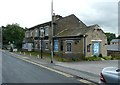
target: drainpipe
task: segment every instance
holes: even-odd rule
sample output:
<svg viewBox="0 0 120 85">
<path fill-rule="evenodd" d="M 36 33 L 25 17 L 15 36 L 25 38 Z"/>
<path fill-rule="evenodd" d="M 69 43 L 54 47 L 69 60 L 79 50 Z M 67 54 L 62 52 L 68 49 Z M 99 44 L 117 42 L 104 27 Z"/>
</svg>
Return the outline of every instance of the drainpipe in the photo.
<svg viewBox="0 0 120 85">
<path fill-rule="evenodd" d="M 86 35 L 83 35 L 84 39 L 84 58 L 86 55 Z"/>
</svg>

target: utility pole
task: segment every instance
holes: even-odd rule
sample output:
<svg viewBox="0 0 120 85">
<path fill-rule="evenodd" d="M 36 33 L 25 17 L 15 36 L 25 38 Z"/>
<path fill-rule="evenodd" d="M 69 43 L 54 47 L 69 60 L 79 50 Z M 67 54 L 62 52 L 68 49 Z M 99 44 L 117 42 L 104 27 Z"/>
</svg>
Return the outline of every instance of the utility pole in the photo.
<svg viewBox="0 0 120 85">
<path fill-rule="evenodd" d="M 54 19 L 53 10 L 53 0 L 51 2 L 51 63 L 53 63 L 53 17 Z"/>
<path fill-rule="evenodd" d="M 43 47 L 42 43 L 43 45 L 44 33 L 44 29 L 40 29 L 40 33 L 43 34 L 39 36 L 41 36 L 41 60 L 43 58 L 42 53 L 43 53 L 42 49 L 43 51 Z"/>
<path fill-rule="evenodd" d="M 0 27 L 0 49 L 2 49 L 2 27 Z"/>
</svg>

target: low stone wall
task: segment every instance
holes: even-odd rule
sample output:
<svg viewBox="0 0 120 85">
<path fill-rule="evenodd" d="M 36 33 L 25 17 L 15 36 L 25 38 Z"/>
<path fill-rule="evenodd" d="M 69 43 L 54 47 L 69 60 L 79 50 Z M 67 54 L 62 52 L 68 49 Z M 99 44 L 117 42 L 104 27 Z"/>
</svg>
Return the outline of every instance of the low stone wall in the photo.
<svg viewBox="0 0 120 85">
<path fill-rule="evenodd" d="M 83 54 L 81 53 L 53 53 L 56 55 L 63 58 L 72 59 L 78 59 L 83 60 L 85 58 Z"/>
<path fill-rule="evenodd" d="M 112 51 L 108 50 L 107 53 L 108 56 L 116 57 L 120 57 L 120 51 Z"/>
</svg>

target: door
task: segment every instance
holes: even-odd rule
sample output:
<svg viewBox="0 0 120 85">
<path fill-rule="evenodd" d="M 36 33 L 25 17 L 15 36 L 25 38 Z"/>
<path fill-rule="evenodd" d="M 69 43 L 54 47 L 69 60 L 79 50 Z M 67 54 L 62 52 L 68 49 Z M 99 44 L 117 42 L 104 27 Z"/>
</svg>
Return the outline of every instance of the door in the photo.
<svg viewBox="0 0 120 85">
<path fill-rule="evenodd" d="M 93 48 L 92 46 L 93 50 L 93 55 L 97 55 L 97 57 L 100 53 L 100 42 L 93 42 Z"/>
<path fill-rule="evenodd" d="M 63 40 L 61 40 L 61 41 L 60 45 L 61 43 L 60 50 L 63 51 Z"/>
</svg>

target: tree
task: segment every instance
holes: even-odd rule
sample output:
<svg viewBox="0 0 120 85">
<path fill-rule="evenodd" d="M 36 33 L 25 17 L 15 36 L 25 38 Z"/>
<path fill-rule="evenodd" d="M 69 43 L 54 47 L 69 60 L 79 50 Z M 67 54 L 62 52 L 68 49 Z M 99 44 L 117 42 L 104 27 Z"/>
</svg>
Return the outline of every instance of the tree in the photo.
<svg viewBox="0 0 120 85">
<path fill-rule="evenodd" d="M 113 33 L 105 33 L 107 37 L 107 40 L 109 46 L 111 40 L 116 38 L 116 35 Z"/>
<path fill-rule="evenodd" d="M 2 26 L 3 30 L 2 34 L 3 32 L 3 45 L 8 45 L 9 43 L 9 42 L 14 44 L 16 47 L 20 49 L 22 47 L 22 43 L 25 33 L 24 35 L 25 31 L 25 30 L 17 24 L 11 24 L 13 25 L 8 24 L 6 27 Z"/>
</svg>

